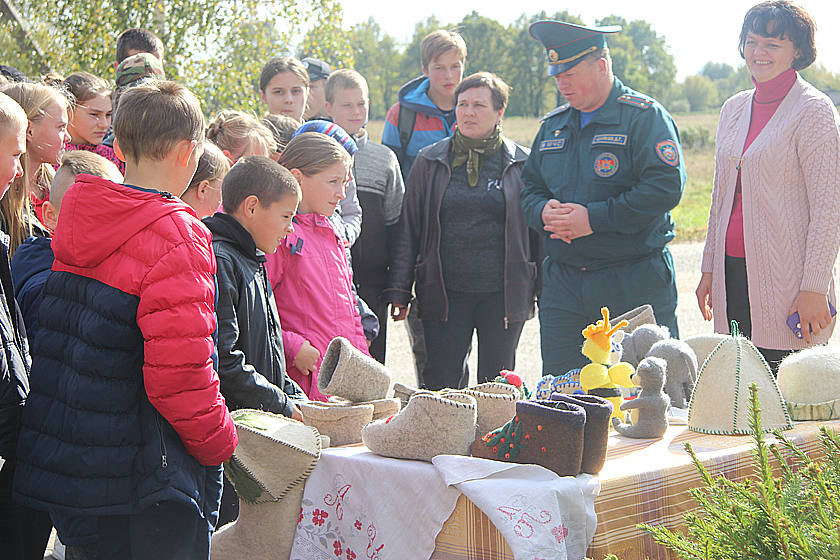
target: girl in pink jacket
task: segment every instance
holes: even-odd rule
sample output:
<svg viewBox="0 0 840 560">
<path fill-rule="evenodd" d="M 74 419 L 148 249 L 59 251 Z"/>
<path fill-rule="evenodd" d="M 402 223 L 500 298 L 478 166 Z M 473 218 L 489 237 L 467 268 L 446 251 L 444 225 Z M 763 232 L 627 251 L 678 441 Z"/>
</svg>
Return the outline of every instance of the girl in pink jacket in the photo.
<svg viewBox="0 0 840 560">
<path fill-rule="evenodd" d="M 340 144 L 325 134 L 311 132 L 300 134 L 291 140 L 281 156 L 279 163 L 291 171 L 301 185 L 302 197 L 294 223 L 294 232 L 288 235 L 274 254 L 268 255 L 266 265 L 280 317 L 289 376 L 297 382 L 312 400 L 327 400 L 318 389 L 317 376 L 324 353 L 330 341 L 337 336 L 345 337 L 359 350 L 368 355 L 368 348 L 352 287 L 352 277 L 345 254 L 344 239 L 334 228 L 329 218 L 345 195 L 345 185 L 350 179 L 351 157 Z"/>
</svg>

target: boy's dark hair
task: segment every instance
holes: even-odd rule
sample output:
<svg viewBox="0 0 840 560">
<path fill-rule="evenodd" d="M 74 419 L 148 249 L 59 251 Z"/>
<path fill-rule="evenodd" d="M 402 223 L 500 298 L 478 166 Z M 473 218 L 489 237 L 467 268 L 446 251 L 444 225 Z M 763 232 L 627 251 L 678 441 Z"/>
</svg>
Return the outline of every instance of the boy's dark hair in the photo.
<svg viewBox="0 0 840 560">
<path fill-rule="evenodd" d="M 137 162 L 144 158 L 156 161 L 164 160 L 170 153 L 178 142 L 196 140 L 200 145 L 203 141 L 205 121 L 199 102 L 187 87 L 175 82 L 152 80 L 132 88 L 123 93 L 114 116 L 114 134 L 117 142 L 125 157 Z"/>
<path fill-rule="evenodd" d="M 223 180 L 222 189 L 223 206 L 226 214 L 233 215 L 246 198 L 252 195 L 257 197 L 261 206 L 265 208 L 278 201 L 290 195 L 301 196 L 300 188 L 294 176 L 285 168 L 267 157 L 255 155 L 240 159 L 231 169 Z"/>
<path fill-rule="evenodd" d="M 141 28 L 133 28 L 125 31 L 118 38 L 116 50 L 116 61 L 118 64 L 129 56 L 129 51 L 134 50 L 140 52 L 157 53 L 162 56 L 163 50 L 163 46 L 162 42 L 155 34 L 148 30 Z"/>
<path fill-rule="evenodd" d="M 785 0 L 768 0 L 752 7 L 745 16 L 739 39 L 739 51 L 743 59 L 747 33 L 751 32 L 763 37 L 770 37 L 778 39 L 789 39 L 799 52 L 795 58 L 792 65 L 793 70 L 802 70 L 810 66 L 817 58 L 815 39 L 816 23 L 801 5 Z"/>
</svg>

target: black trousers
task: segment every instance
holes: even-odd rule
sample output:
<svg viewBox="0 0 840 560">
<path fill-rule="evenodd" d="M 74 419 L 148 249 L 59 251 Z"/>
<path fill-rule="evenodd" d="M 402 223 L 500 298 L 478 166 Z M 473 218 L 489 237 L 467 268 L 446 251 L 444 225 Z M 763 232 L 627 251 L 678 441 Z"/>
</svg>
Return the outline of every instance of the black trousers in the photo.
<svg viewBox="0 0 840 560">
<path fill-rule="evenodd" d="M 379 321 L 379 334 L 370 344 L 369 351 L 372 357 L 383 365 L 385 363 L 386 351 L 387 328 L 389 316 L 388 309 L 388 305 L 382 301 L 382 294 L 386 286 L 384 285 L 361 285 L 356 287 L 358 295 L 365 301 L 377 317 Z"/>
<path fill-rule="evenodd" d="M 32 509 L 14 502 L 11 497 L 12 486 L 16 462 L 9 458 L 0 470 L 0 560 L 42 560 L 52 528 L 52 524 L 49 513 Z"/>
<path fill-rule="evenodd" d="M 197 512 L 179 503 L 164 501 L 159 502 L 136 515 L 126 515 L 101 517 L 97 518 L 98 538 L 97 560 L 206 560 L 209 556 L 209 550 L 211 533 L 207 520 L 203 519 Z"/>
<path fill-rule="evenodd" d="M 422 374 L 426 389 L 435 390 L 446 388 L 464 388 L 469 380 L 465 363 L 468 357 L 474 331 L 478 337 L 478 383 L 491 381 L 504 369 L 515 369 L 515 354 L 525 321 L 505 323 L 505 305 L 503 292 L 488 293 L 470 293 L 447 290 L 448 305 L 448 321 L 423 321 L 426 342 L 427 360 Z"/>
<path fill-rule="evenodd" d="M 725 256 L 725 274 L 727 313 L 728 322 L 737 321 L 739 333 L 748 338 L 752 337 L 752 331 L 746 262 L 744 258 Z M 779 363 L 788 355 L 794 350 L 784 350 L 768 349 L 757 347 L 775 376 L 778 371 Z"/>
</svg>

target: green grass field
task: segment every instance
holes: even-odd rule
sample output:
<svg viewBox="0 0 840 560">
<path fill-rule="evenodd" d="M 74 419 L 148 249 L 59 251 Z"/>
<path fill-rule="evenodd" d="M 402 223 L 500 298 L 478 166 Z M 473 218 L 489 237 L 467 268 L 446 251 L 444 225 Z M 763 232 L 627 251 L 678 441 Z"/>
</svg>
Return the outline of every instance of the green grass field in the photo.
<svg viewBox="0 0 840 560">
<path fill-rule="evenodd" d="M 672 212 L 676 227 L 676 242 L 701 241 L 705 239 L 714 173 L 714 147 L 708 147 L 684 149 L 687 180 L 683 196 L 680 203 Z M 523 145 L 530 147 L 539 127 L 539 119 L 513 117 L 504 119 L 503 124 L 504 133 L 509 138 Z M 681 130 L 694 129 L 706 129 L 713 139 L 716 131 L 719 117 L 717 112 L 698 114 L 679 114 L 673 116 Z M 380 141 L 385 121 L 370 121 L 367 126 L 371 138 L 375 141 Z"/>
</svg>

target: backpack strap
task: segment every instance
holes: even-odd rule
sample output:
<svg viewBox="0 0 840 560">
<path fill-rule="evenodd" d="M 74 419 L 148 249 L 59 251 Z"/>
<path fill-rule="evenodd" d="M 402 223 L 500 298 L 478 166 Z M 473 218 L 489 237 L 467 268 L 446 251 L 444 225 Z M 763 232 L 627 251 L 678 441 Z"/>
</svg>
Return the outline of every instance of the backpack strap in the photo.
<svg viewBox="0 0 840 560">
<path fill-rule="evenodd" d="M 407 107 L 402 103 L 400 102 L 398 120 L 398 128 L 400 143 L 403 151 L 407 152 L 407 148 L 413 135 L 414 131 L 417 112 Z"/>
</svg>

